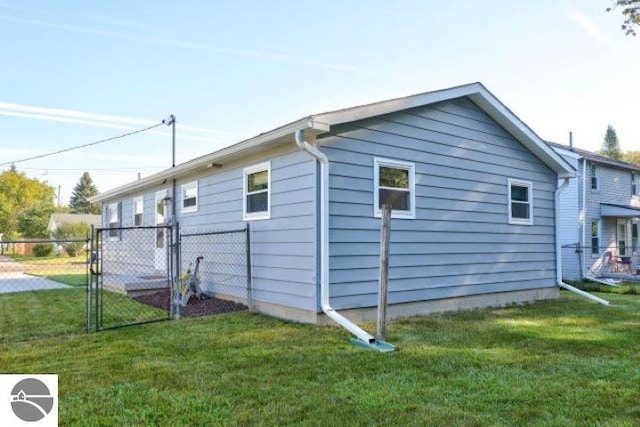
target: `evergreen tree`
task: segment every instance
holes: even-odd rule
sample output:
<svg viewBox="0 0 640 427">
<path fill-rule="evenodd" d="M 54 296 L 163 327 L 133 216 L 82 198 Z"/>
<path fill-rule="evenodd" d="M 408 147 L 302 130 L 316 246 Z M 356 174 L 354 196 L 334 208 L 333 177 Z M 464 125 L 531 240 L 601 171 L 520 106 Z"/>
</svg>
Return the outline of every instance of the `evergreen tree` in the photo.
<svg viewBox="0 0 640 427">
<path fill-rule="evenodd" d="M 623 154 L 620 148 L 620 146 L 616 131 L 611 125 L 608 125 L 604 138 L 600 152 L 601 155 L 617 160 L 622 160 Z"/>
<path fill-rule="evenodd" d="M 69 205 L 73 213 L 83 213 L 100 214 L 100 207 L 96 204 L 91 204 L 88 200 L 89 198 L 98 194 L 98 190 L 94 184 L 88 172 L 84 172 L 78 183 L 74 188 Z"/>
</svg>

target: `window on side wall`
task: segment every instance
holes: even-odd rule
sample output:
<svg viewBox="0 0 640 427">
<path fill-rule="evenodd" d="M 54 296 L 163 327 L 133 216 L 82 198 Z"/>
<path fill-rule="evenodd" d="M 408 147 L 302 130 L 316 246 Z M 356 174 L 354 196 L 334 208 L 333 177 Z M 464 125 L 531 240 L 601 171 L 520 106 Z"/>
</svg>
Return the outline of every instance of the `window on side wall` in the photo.
<svg viewBox="0 0 640 427">
<path fill-rule="evenodd" d="M 107 209 L 108 221 L 108 225 L 109 229 L 108 236 L 111 238 L 117 238 L 120 236 L 121 220 L 121 203 L 114 203 L 108 205 Z"/>
<path fill-rule="evenodd" d="M 631 228 L 632 226 L 632 252 L 636 252 L 640 249 L 638 245 L 639 244 L 638 239 L 638 232 L 639 224 L 637 223 L 632 223 Z"/>
<path fill-rule="evenodd" d="M 591 162 L 589 167 L 590 173 L 590 183 L 591 189 L 596 190 L 598 190 L 599 186 L 598 177 L 598 168 L 596 164 L 592 162 Z"/>
<path fill-rule="evenodd" d="M 183 213 L 194 212 L 198 210 L 198 181 L 194 181 L 189 183 L 183 184 L 181 188 L 182 190 L 182 208 L 181 210 Z"/>
<path fill-rule="evenodd" d="M 411 219 L 415 218 L 415 164 L 406 162 L 388 159 L 374 158 L 374 217 L 381 217 L 382 207 L 386 204 L 391 206 L 392 218 L 404 218 Z"/>
<path fill-rule="evenodd" d="M 133 218 L 134 226 L 143 226 L 143 197 L 137 197 L 133 199 Z"/>
<path fill-rule="evenodd" d="M 249 220 L 270 219 L 270 162 L 255 165 L 244 169 L 243 174 L 243 216 L 244 220 Z"/>
<path fill-rule="evenodd" d="M 637 176 L 635 173 L 631 173 L 631 194 L 634 195 L 638 195 L 637 186 Z"/>
<path fill-rule="evenodd" d="M 533 225 L 532 186 L 532 182 L 524 181 L 513 179 L 508 179 L 509 215 L 509 224 L 529 225 Z"/>
<path fill-rule="evenodd" d="M 596 256 L 600 254 L 600 230 L 599 221 L 591 221 L 591 254 Z"/>
</svg>

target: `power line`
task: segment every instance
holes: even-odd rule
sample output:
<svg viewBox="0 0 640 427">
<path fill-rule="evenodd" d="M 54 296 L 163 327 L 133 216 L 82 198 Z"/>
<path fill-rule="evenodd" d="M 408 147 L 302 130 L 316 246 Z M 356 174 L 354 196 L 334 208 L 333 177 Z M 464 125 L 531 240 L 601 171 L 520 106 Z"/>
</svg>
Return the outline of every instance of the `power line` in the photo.
<svg viewBox="0 0 640 427">
<path fill-rule="evenodd" d="M 46 157 L 70 151 L 107 142 L 115 140 L 147 131 L 160 126 L 166 125 L 166 119 L 156 124 L 142 129 L 141 129 L 116 136 L 77 146 L 71 147 L 53 152 L 21 159 L 7 162 L 0 163 L 0 166 L 4 166 L 22 162 Z"/>
</svg>

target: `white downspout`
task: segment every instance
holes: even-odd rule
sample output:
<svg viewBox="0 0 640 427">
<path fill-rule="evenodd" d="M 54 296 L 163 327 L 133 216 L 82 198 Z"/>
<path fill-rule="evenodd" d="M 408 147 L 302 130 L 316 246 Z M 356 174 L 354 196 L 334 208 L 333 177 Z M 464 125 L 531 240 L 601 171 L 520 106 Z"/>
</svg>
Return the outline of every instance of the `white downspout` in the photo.
<svg viewBox="0 0 640 427">
<path fill-rule="evenodd" d="M 582 203 L 582 246 L 581 250 L 583 251 L 581 270 L 582 274 L 581 275 L 583 279 L 586 275 L 587 251 L 587 232 L 586 225 L 587 221 L 586 202 L 586 165 L 587 163 L 586 158 L 583 157 L 583 172 Z"/>
<path fill-rule="evenodd" d="M 570 178 L 564 178 L 564 182 L 557 188 L 554 194 L 555 212 L 555 229 L 556 263 L 556 280 L 558 286 L 578 294 L 589 299 L 604 305 L 609 305 L 610 302 L 562 282 L 562 266 L 561 253 L 560 230 L 560 194 L 568 185 L 570 181 Z"/>
<path fill-rule="evenodd" d="M 369 344 L 377 342 L 374 337 L 340 314 L 330 305 L 329 292 L 329 160 L 322 152 L 315 147 L 304 140 L 302 129 L 295 132 L 295 139 L 296 143 L 300 148 L 316 158 L 320 165 L 320 233 L 321 267 L 320 296 L 322 311 L 329 317 L 353 334 L 359 339 Z"/>
</svg>

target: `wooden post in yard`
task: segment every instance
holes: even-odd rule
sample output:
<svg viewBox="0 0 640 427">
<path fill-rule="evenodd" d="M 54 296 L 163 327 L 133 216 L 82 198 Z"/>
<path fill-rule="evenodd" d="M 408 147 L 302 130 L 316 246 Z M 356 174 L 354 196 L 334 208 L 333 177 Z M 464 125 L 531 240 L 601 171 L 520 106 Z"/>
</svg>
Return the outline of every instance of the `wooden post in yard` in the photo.
<svg viewBox="0 0 640 427">
<path fill-rule="evenodd" d="M 391 210 L 391 206 L 386 204 L 382 206 L 380 256 L 379 281 L 379 293 L 378 304 L 377 323 L 376 340 L 380 341 L 384 341 L 386 329 L 388 282 L 389 258 L 390 236 Z"/>
</svg>

